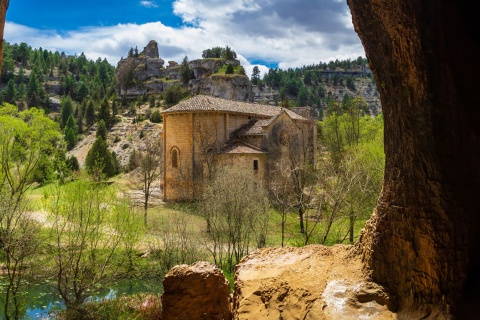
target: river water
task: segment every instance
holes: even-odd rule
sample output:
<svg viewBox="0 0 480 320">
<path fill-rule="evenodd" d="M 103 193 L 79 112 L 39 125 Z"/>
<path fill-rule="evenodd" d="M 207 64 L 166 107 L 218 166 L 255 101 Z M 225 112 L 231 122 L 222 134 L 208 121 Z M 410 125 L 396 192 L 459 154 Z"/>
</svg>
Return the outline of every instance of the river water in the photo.
<svg viewBox="0 0 480 320">
<path fill-rule="evenodd" d="M 50 284 L 38 284 L 30 286 L 25 298 L 26 312 L 23 319 L 49 319 L 49 313 L 53 310 L 63 309 L 64 305 L 61 299 Z M 122 295 L 130 295 L 140 293 L 150 293 L 155 294 L 162 293 L 163 289 L 161 281 L 156 279 L 124 279 L 111 286 L 111 287 L 101 291 L 97 295 L 87 298 L 87 301 L 98 301 L 104 299 L 113 299 Z M 0 290 L 0 319 L 4 319 L 4 303 L 5 295 L 3 290 Z M 0 282 L 0 288 L 4 288 Z"/>
</svg>

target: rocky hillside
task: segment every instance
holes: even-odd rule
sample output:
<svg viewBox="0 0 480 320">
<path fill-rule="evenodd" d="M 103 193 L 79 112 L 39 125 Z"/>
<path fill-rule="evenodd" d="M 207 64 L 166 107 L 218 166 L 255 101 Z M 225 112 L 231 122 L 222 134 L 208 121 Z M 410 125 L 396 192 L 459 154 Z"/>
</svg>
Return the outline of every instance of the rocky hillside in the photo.
<svg viewBox="0 0 480 320">
<path fill-rule="evenodd" d="M 174 61 L 169 61 L 168 65 L 164 66 L 165 62 L 159 55 L 158 44 L 152 39 L 142 52 L 120 60 L 117 69 L 117 75 L 118 83 L 115 89 L 118 96 L 132 99 L 142 95 L 162 94 L 170 87 L 176 85 L 188 87 L 192 94 L 205 94 L 233 100 L 246 101 L 252 101 L 253 97 L 252 86 L 247 76 L 242 73 L 243 68 L 238 60 L 234 59 L 211 58 L 185 61 L 186 67 L 192 75 L 186 82 L 182 77 L 182 65 Z M 236 72 L 232 74 L 225 74 L 224 70 L 229 63 L 233 66 Z"/>
</svg>

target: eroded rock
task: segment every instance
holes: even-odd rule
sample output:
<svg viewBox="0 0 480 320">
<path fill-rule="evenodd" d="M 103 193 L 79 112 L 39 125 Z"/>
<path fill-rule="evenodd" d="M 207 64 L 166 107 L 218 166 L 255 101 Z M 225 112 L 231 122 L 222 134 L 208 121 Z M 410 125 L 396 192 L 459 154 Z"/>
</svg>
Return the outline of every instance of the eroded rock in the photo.
<svg viewBox="0 0 480 320">
<path fill-rule="evenodd" d="M 358 256 L 351 253 L 352 246 L 340 246 L 328 247 L 317 245 L 312 245 L 301 248 L 267 248 L 259 250 L 244 258 L 236 268 L 233 313 L 235 320 L 259 319 L 396 319 L 396 315 L 391 310 L 395 309 L 395 305 L 381 286 L 371 283 L 362 271 L 362 264 Z"/>
<path fill-rule="evenodd" d="M 191 320 L 199 319 L 220 320 L 226 320 L 231 319 L 230 303 L 229 298 L 229 285 L 222 271 L 212 264 L 207 262 L 197 262 L 191 265 L 181 265 L 173 267 L 167 274 L 163 282 L 164 289 L 164 293 L 162 297 L 163 315 L 164 320 L 186 319 Z"/>
</svg>

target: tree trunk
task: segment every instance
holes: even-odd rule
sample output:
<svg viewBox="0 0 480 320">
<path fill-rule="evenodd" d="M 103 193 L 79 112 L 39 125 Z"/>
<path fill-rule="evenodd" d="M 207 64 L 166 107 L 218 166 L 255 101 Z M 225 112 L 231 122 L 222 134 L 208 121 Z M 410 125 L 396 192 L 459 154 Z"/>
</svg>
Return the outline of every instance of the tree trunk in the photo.
<svg viewBox="0 0 480 320">
<path fill-rule="evenodd" d="M 299 215 L 299 221 L 300 231 L 303 235 L 305 233 L 304 218 L 304 209 L 302 205 L 301 204 L 298 211 Z"/>
<path fill-rule="evenodd" d="M 4 37 L 3 39 L 4 31 L 5 19 L 7 10 L 9 5 L 9 0 L 0 0 L 0 70 L 2 70 L 3 55 L 4 47 Z"/>
<path fill-rule="evenodd" d="M 480 129 L 480 101 L 477 86 L 480 73 L 480 36 L 477 27 L 478 2 L 465 0 L 348 0 L 356 30 L 362 41 L 380 93 L 385 122 L 385 141 L 386 163 L 383 190 L 376 209 L 358 243 L 367 271 L 374 280 L 390 289 L 391 293 L 397 296 L 400 310 L 410 310 L 418 316 L 433 315 L 437 312 L 458 315 L 459 302 L 469 298 L 465 283 L 471 283 L 480 270 L 480 239 L 478 229 L 480 225 Z"/>
</svg>

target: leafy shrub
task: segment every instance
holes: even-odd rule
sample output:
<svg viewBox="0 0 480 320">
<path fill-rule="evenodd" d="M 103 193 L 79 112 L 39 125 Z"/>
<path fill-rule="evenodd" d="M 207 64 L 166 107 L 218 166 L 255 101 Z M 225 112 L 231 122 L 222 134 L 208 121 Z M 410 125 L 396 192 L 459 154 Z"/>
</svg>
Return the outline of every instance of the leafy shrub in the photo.
<svg viewBox="0 0 480 320">
<path fill-rule="evenodd" d="M 150 121 L 153 123 L 160 123 L 162 122 L 162 118 L 159 111 L 157 110 L 155 111 L 154 111 L 150 117 Z"/>
</svg>

